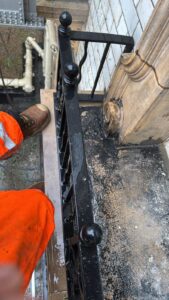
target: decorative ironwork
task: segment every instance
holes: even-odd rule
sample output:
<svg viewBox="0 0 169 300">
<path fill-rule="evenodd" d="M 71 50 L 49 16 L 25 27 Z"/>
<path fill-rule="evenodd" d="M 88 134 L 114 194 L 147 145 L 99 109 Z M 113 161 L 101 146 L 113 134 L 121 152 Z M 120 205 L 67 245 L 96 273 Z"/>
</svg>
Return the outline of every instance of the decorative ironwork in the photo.
<svg viewBox="0 0 169 300">
<path fill-rule="evenodd" d="M 131 50 L 133 46 L 133 38 L 127 37 L 71 31 L 70 26 L 72 19 L 71 15 L 67 12 L 63 12 L 60 17 L 60 25 L 58 30 L 60 55 L 56 98 L 55 103 L 57 119 L 57 132 L 60 154 L 60 167 L 62 187 L 63 218 L 64 228 L 65 254 L 68 289 L 68 296 L 70 300 L 103 300 L 102 288 L 99 267 L 99 261 L 97 251 L 97 244 L 101 242 L 102 233 L 101 229 L 98 225 L 94 223 L 92 206 L 92 197 L 89 184 L 89 179 L 86 161 L 81 123 L 79 105 L 79 100 L 85 100 L 83 93 L 78 96 L 77 91 L 78 84 L 81 78 L 81 68 L 87 56 L 87 47 L 89 42 L 104 42 L 106 45 L 92 92 L 88 100 L 94 99 L 96 101 L 95 89 L 107 54 L 111 43 L 119 43 L 127 46 Z M 71 40 L 85 41 L 85 51 L 79 67 L 73 62 L 73 58 L 71 46 Z M 103 95 L 100 95 L 98 102 L 103 99 Z"/>
</svg>

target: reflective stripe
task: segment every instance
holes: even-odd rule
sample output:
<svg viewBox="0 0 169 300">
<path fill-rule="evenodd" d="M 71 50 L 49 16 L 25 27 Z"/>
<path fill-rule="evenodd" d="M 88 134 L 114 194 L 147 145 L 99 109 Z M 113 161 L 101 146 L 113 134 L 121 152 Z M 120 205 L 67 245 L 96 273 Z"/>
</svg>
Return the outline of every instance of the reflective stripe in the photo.
<svg viewBox="0 0 169 300">
<path fill-rule="evenodd" d="M 3 125 L 4 124 L 0 122 L 0 138 L 4 141 L 5 147 L 9 150 L 13 149 L 16 145 L 10 138 L 7 133 Z"/>
</svg>

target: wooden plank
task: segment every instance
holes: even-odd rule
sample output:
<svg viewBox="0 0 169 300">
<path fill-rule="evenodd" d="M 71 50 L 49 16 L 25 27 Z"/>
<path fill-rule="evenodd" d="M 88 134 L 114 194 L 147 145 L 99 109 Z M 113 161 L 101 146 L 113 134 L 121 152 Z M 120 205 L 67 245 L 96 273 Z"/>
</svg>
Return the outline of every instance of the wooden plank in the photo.
<svg viewBox="0 0 169 300">
<path fill-rule="evenodd" d="M 65 299 L 65 295 L 67 290 L 66 276 L 64 256 L 63 228 L 62 217 L 61 189 L 60 176 L 59 168 L 60 169 L 58 148 L 56 134 L 56 128 L 54 108 L 54 101 L 53 96 L 54 90 L 41 90 L 41 103 L 45 105 L 49 108 L 51 115 L 51 121 L 47 128 L 43 132 L 43 152 L 44 170 L 45 192 L 54 204 L 55 210 L 55 221 L 56 227 L 55 232 L 49 244 L 47 252 L 48 270 L 48 283 L 50 299 Z"/>
</svg>

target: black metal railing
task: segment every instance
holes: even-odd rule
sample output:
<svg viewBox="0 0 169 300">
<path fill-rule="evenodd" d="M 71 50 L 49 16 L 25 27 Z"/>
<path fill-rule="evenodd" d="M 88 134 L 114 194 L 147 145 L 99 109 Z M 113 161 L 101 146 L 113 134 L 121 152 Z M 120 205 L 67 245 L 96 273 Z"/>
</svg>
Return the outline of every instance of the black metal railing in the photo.
<svg viewBox="0 0 169 300">
<path fill-rule="evenodd" d="M 89 32 L 71 31 L 70 34 L 70 39 L 73 41 L 84 41 L 84 55 L 79 64 L 80 77 L 79 75 L 80 80 L 77 82 L 80 82 L 81 78 L 81 70 L 84 63 L 87 57 L 87 51 L 89 43 L 90 42 L 100 43 L 105 44 L 105 48 L 102 55 L 100 63 L 96 76 L 94 83 L 94 85 L 91 92 L 91 98 L 93 98 L 96 89 L 100 76 L 102 70 L 109 50 L 111 44 L 125 45 L 124 52 L 125 53 L 131 52 L 132 51 L 134 46 L 134 42 L 133 37 L 120 35 Z"/>
<path fill-rule="evenodd" d="M 102 300 L 103 298 L 97 251 L 97 245 L 101 240 L 102 232 L 100 227 L 94 223 L 92 204 L 92 196 L 90 191 L 89 180 L 84 147 L 79 106 L 79 99 L 84 100 L 84 95 L 78 95 L 76 90 L 81 79 L 81 68 L 87 56 L 87 48 L 89 42 L 97 42 L 106 43 L 105 49 L 91 94 L 88 98 L 88 100 L 95 97 L 95 91 L 99 77 L 111 43 L 126 45 L 125 51 L 131 51 L 133 47 L 133 39 L 128 37 L 105 34 L 72 31 L 69 27 L 72 21 L 72 16 L 67 12 L 63 12 L 60 17 L 60 25 L 58 30 L 60 55 L 56 98 L 57 134 L 59 142 L 61 174 L 62 190 L 63 216 L 64 231 L 65 253 L 68 289 L 68 296 L 70 300 L 82 299 L 87 300 Z M 73 58 L 71 46 L 71 40 L 85 41 L 84 51 L 84 55 L 80 63 L 79 67 L 73 62 Z"/>
</svg>

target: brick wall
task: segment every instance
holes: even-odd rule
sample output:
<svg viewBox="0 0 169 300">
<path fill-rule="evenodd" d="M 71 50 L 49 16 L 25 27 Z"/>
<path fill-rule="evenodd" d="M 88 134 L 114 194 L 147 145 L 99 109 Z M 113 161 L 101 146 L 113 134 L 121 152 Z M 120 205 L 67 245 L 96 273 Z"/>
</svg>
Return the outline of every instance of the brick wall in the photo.
<svg viewBox="0 0 169 300">
<path fill-rule="evenodd" d="M 84 30 L 89 31 L 119 34 L 126 35 L 133 35 L 136 45 L 139 40 L 142 33 L 146 25 L 157 2 L 157 0 L 89 0 L 90 9 L 87 23 Z M 80 84 L 79 88 L 83 90 L 89 90 L 92 88 L 101 57 L 104 49 L 104 45 L 95 43 L 89 43 L 88 53 L 88 57 L 82 70 L 83 74 L 87 74 L 87 76 L 83 76 L 83 79 Z M 115 69 L 121 55 L 123 48 L 119 45 L 111 45 L 103 70 L 100 80 L 97 87 L 97 90 L 104 90 L 108 88 L 110 81 L 110 79 Z M 83 43 L 80 43 L 78 49 L 76 59 L 78 63 L 83 54 Z"/>
</svg>

